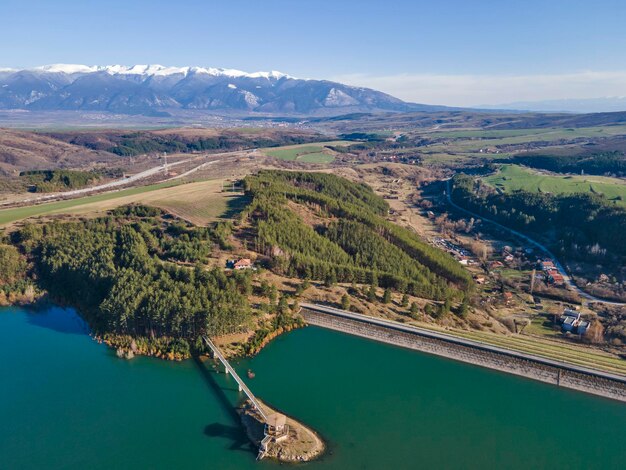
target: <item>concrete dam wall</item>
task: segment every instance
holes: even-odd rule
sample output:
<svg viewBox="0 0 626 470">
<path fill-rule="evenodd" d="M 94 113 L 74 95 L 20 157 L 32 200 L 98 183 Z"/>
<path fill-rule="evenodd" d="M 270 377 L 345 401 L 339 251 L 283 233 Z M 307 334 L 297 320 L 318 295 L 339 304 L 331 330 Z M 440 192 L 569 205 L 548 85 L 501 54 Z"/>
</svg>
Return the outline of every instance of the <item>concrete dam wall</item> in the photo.
<svg viewBox="0 0 626 470">
<path fill-rule="evenodd" d="M 626 402 L 626 377 L 615 374 L 585 368 L 459 338 L 449 335 L 394 322 L 313 304 L 301 304 L 302 308 L 301 313 L 307 323 L 383 342 L 497 370 L 564 387 Z"/>
</svg>

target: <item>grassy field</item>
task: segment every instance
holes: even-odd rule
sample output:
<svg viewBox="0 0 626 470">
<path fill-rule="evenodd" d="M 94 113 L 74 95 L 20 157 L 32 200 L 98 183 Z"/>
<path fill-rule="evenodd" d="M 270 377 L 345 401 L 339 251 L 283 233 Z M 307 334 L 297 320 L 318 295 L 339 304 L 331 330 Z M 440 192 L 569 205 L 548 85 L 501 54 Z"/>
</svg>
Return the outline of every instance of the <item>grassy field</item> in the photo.
<svg viewBox="0 0 626 470">
<path fill-rule="evenodd" d="M 414 149 L 419 152 L 426 163 L 436 165 L 451 165 L 459 163 L 468 158 L 479 158 L 483 160 L 500 159 L 509 156 L 509 152 L 504 146 L 517 146 L 538 143 L 542 145 L 549 143 L 553 144 L 553 148 L 563 149 L 577 139 L 594 139 L 609 138 L 626 134 L 626 125 L 603 126 L 580 128 L 518 129 L 504 130 L 461 130 L 451 131 L 439 130 L 428 133 L 429 138 L 438 139 L 431 144 Z M 493 149 L 497 147 L 500 149 L 500 153 L 480 152 L 486 148 Z"/>
<path fill-rule="evenodd" d="M 332 141 L 313 144 L 306 144 L 272 148 L 261 149 L 264 154 L 279 159 L 291 161 L 296 161 L 308 163 L 329 163 L 333 161 L 335 153 L 331 150 L 324 147 L 330 145 L 336 146 L 341 145 L 349 145 L 354 142 L 340 141 Z"/>
<path fill-rule="evenodd" d="M 445 332 L 456 336 L 514 350 L 555 360 L 562 361 L 577 365 L 626 375 L 626 361 L 621 359 L 614 355 L 598 349 L 593 349 L 564 342 L 540 338 L 522 334 L 506 336 L 487 332 L 450 329 Z M 430 329 L 438 329 L 430 327 Z"/>
<path fill-rule="evenodd" d="M 69 200 L 4 210 L 0 211 L 0 226 L 28 218 L 38 216 L 62 214 L 83 215 L 98 214 L 122 205 L 133 203 L 140 203 L 159 207 L 197 225 L 202 225 L 220 218 L 228 218 L 241 209 L 245 203 L 245 199 L 241 193 L 222 192 L 222 180 L 210 180 L 186 184 L 174 183 L 164 183 L 147 186 Z"/>
<path fill-rule="evenodd" d="M 432 133 L 433 137 L 453 138 L 500 139 L 515 138 L 514 142 L 533 141 L 547 141 L 563 139 L 570 139 L 580 137 L 609 137 L 615 135 L 622 135 L 626 133 L 626 126 L 622 125 L 616 126 L 605 126 L 578 128 L 517 129 L 503 130 L 478 130 L 456 131 L 437 131 Z"/>
<path fill-rule="evenodd" d="M 312 152 L 314 153 L 309 153 L 302 155 L 297 158 L 297 161 L 308 163 L 329 163 L 333 161 L 335 157 L 331 154 L 322 152 Z"/>
<path fill-rule="evenodd" d="M 626 206 L 626 181 L 615 178 L 596 176 L 556 176 L 544 174 L 516 165 L 503 165 L 496 174 L 484 178 L 485 182 L 507 192 L 518 190 L 559 194 L 567 194 L 585 192 L 593 192 L 599 194 L 603 194 L 609 199 Z"/>
</svg>

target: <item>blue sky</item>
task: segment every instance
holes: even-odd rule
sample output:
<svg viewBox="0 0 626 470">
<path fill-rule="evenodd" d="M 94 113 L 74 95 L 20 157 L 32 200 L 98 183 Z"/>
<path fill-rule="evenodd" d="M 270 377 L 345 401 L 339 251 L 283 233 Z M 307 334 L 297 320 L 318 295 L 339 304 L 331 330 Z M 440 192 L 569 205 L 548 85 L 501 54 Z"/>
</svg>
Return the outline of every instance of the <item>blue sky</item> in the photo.
<svg viewBox="0 0 626 470">
<path fill-rule="evenodd" d="M 376 87 L 400 97 L 415 101 L 465 105 L 554 98 L 579 98 L 626 94 L 626 2 L 611 0 L 582 1 L 572 0 L 463 0 L 312 1 L 294 0 L 202 0 L 107 0 L 0 0 L 0 67 L 27 67 L 52 63 L 196 65 L 235 68 L 248 71 L 279 70 L 298 77 L 339 79 L 354 84 Z"/>
</svg>

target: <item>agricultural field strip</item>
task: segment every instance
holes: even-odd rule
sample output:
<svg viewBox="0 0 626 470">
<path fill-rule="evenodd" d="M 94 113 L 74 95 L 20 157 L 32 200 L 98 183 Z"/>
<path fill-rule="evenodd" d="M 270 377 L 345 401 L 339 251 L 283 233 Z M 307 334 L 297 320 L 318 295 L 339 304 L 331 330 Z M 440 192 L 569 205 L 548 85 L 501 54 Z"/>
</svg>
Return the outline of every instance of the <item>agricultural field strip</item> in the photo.
<svg viewBox="0 0 626 470">
<path fill-rule="evenodd" d="M 65 210 L 92 203 L 97 203 L 120 198 L 137 195 L 148 192 L 180 185 L 182 182 L 166 182 L 157 184 L 134 188 L 74 199 L 15 208 L 0 210 L 0 226 L 13 222 L 31 217 L 44 215 Z"/>
<path fill-rule="evenodd" d="M 222 192 L 222 180 L 206 180 L 153 191 L 137 195 L 127 196 L 102 202 L 85 204 L 68 210 L 71 214 L 88 214 L 101 212 L 123 205 L 134 203 L 140 203 L 160 208 L 196 225 L 203 225 L 219 217 L 227 211 L 228 197 L 237 197 L 236 193 Z"/>
<path fill-rule="evenodd" d="M 486 341 L 496 341 L 528 346 L 529 347 L 538 346 L 557 351 L 560 353 L 570 353 L 578 355 L 583 354 L 589 354 L 588 350 L 560 342 L 555 342 L 521 335 L 513 336 L 508 336 L 498 335 L 477 331 L 470 331 L 454 329 L 448 330 L 441 329 L 442 332 L 454 331 L 458 335 L 484 339 Z M 623 364 L 622 360 L 606 353 L 594 352 L 593 357 L 605 359 L 618 364 Z M 428 327 L 438 332 L 439 328 Z"/>
<path fill-rule="evenodd" d="M 525 129 L 495 130 L 482 130 L 478 129 L 474 130 L 458 131 L 435 131 L 429 134 L 436 137 L 451 138 L 465 138 L 469 139 L 474 138 L 485 139 L 490 142 L 492 139 L 513 138 L 526 137 L 530 140 L 537 140 L 538 135 L 543 140 L 570 139 L 580 137 L 607 137 L 626 134 L 626 125 L 618 125 L 616 126 L 603 126 L 580 128 L 567 128 Z"/>
<path fill-rule="evenodd" d="M 590 192 L 601 193 L 610 199 L 620 199 L 621 204 L 626 204 L 626 181 L 615 178 L 596 176 L 565 176 L 549 175 L 515 165 L 503 165 L 498 172 L 482 179 L 487 183 L 508 192 L 519 189 L 531 192 L 545 192 L 567 194 L 582 192 Z"/>
<path fill-rule="evenodd" d="M 504 336 L 496 336 L 478 332 L 466 332 L 460 331 L 461 334 L 466 334 L 475 337 L 507 343 L 515 344 L 529 348 L 536 347 L 540 347 L 541 349 L 557 351 L 562 354 L 571 354 L 575 356 L 589 354 L 589 352 L 580 348 L 576 348 L 566 344 L 560 343 L 551 343 L 531 337 L 519 336 L 512 337 Z M 612 363 L 618 364 L 622 364 L 623 361 L 612 356 L 601 354 L 603 353 L 592 353 L 592 357 L 593 357 L 599 360 L 605 360 Z"/>
<path fill-rule="evenodd" d="M 307 163 L 329 163 L 334 160 L 334 156 L 321 152 L 316 152 L 312 153 L 308 153 L 303 155 L 298 156 L 297 161 Z"/>
<path fill-rule="evenodd" d="M 615 357 L 606 356 L 600 353 L 578 350 L 573 350 L 565 345 L 559 344 L 550 345 L 543 341 L 535 339 L 516 337 L 515 339 L 507 337 L 486 336 L 482 334 L 454 330 L 453 334 L 464 338 L 476 340 L 486 343 L 536 355 L 552 359 L 574 363 L 579 365 L 590 366 L 623 374 L 626 373 L 626 364 L 621 360 Z"/>
<path fill-rule="evenodd" d="M 504 347 L 508 349 L 556 360 L 563 361 L 573 364 L 591 368 L 595 368 L 618 373 L 624 375 L 625 369 L 617 365 L 609 363 L 603 361 L 599 361 L 594 358 L 585 358 L 580 355 L 570 355 L 564 354 L 554 351 L 549 352 L 541 349 L 520 347 L 510 343 L 502 342 L 490 342 L 492 345 Z M 467 339 L 472 339 L 468 335 Z"/>
<path fill-rule="evenodd" d="M 140 180 L 154 175 L 165 170 L 165 165 L 160 165 L 140 172 L 133 175 L 98 185 L 77 189 L 41 195 L 37 197 L 26 199 L 19 202 L 26 203 L 33 203 L 33 204 L 51 199 L 61 198 L 105 190 L 110 190 L 117 187 L 129 185 Z M 169 168 L 190 162 L 192 159 L 183 160 L 174 162 L 167 165 Z M 3 202 L 1 205 L 8 204 Z"/>
<path fill-rule="evenodd" d="M 338 146 L 346 146 L 354 143 L 347 141 L 330 141 L 326 142 L 315 143 L 277 147 L 266 148 L 260 149 L 262 153 L 272 157 L 287 160 L 294 160 L 312 163 L 326 163 L 332 161 L 332 155 L 324 153 L 324 147 L 329 145 Z M 307 160 L 305 157 L 309 157 Z"/>
<path fill-rule="evenodd" d="M 580 138 L 605 138 L 626 134 L 626 126 L 607 126 L 605 127 L 596 127 L 572 129 L 563 128 L 507 130 L 495 131 L 483 131 L 479 130 L 469 131 L 432 132 L 424 135 L 440 138 L 459 139 L 444 143 L 438 142 L 414 149 L 426 153 L 446 154 L 463 153 L 477 153 L 481 148 L 508 145 L 516 145 L 534 142 L 556 142 L 562 140 L 569 141 Z M 482 153 L 481 156 L 485 158 L 503 158 L 505 153 L 491 154 Z"/>
</svg>

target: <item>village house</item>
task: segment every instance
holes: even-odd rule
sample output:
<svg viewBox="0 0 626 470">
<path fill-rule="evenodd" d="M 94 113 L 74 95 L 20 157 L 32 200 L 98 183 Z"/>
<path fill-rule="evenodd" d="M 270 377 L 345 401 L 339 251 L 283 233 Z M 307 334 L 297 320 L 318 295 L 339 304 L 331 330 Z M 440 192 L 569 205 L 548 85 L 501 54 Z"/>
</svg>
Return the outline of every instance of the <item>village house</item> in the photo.
<svg viewBox="0 0 626 470">
<path fill-rule="evenodd" d="M 565 309 L 559 320 L 563 332 L 569 332 L 578 334 L 582 335 L 587 331 L 590 325 L 588 321 L 581 319 L 581 315 L 580 312 L 570 309 Z"/>
<path fill-rule="evenodd" d="M 577 333 L 583 335 L 581 334 L 585 334 L 588 329 L 590 325 L 590 322 L 582 320 L 581 320 L 578 325 L 577 329 Z"/>
<path fill-rule="evenodd" d="M 540 261 L 539 265 L 542 270 L 545 274 L 545 278 L 547 282 L 552 284 L 556 286 L 561 286 L 565 283 L 564 279 L 562 275 L 558 270 L 552 260 L 546 260 L 544 261 Z"/>
<path fill-rule="evenodd" d="M 560 318 L 560 321 L 564 322 L 566 318 L 573 318 L 577 321 L 580 320 L 580 312 L 571 309 L 565 308 Z"/>
<path fill-rule="evenodd" d="M 240 258 L 242 259 L 234 260 L 229 260 L 227 263 L 227 268 L 230 268 L 236 270 L 249 269 L 253 267 L 253 264 L 251 260 L 247 258 Z"/>
<path fill-rule="evenodd" d="M 562 286 L 564 283 L 564 279 L 562 275 L 560 273 L 556 272 L 550 272 L 547 277 L 548 282 L 552 283 L 556 286 Z"/>
</svg>

